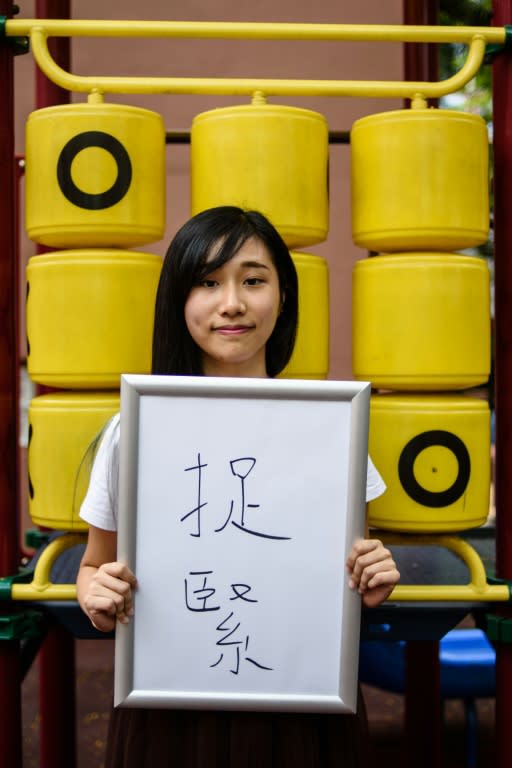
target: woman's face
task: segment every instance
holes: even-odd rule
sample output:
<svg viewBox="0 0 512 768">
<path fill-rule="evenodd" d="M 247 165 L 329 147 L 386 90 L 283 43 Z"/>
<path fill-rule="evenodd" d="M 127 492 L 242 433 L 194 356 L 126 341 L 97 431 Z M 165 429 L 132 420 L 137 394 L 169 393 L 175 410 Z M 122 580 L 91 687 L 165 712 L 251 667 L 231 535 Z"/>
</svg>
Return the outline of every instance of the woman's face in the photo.
<svg viewBox="0 0 512 768">
<path fill-rule="evenodd" d="M 263 377 L 267 375 L 265 361 L 265 346 L 273 330 L 281 308 L 281 298 L 278 274 L 266 245 L 256 238 L 250 238 L 229 261 L 211 273 L 199 284 L 193 287 L 185 304 L 185 321 L 192 338 L 202 351 L 203 371 L 205 375 Z M 211 253 L 207 261 L 212 259 Z"/>
</svg>

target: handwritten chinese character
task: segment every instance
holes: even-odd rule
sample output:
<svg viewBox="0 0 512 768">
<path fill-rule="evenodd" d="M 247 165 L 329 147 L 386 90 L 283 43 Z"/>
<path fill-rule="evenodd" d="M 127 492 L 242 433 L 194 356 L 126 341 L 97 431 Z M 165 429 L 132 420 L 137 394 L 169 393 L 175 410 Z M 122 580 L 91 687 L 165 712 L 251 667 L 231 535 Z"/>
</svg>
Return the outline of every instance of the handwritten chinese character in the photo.
<svg viewBox="0 0 512 768">
<path fill-rule="evenodd" d="M 227 622 L 235 615 L 232 611 L 225 619 L 223 619 L 217 627 L 217 631 L 225 633 L 226 634 L 215 643 L 221 647 L 232 646 L 234 662 L 234 667 L 229 670 L 232 674 L 239 675 L 240 666 L 241 646 L 244 645 L 243 652 L 247 652 L 250 638 L 247 634 L 244 640 L 239 640 L 234 638 L 235 634 L 240 627 L 240 621 L 234 626 L 227 626 Z M 253 658 L 245 655 L 244 660 L 265 671 L 272 671 L 272 668 L 264 665 L 257 661 Z M 217 666 L 223 661 L 224 655 L 223 650 L 216 662 L 210 665 L 211 669 Z"/>
<path fill-rule="evenodd" d="M 199 577 L 203 576 L 202 584 L 199 588 L 189 589 L 188 579 L 184 579 L 185 589 L 185 600 L 188 610 L 198 612 L 218 611 L 220 606 L 206 606 L 207 602 L 216 592 L 215 588 L 207 586 L 207 577 L 212 574 L 212 571 L 191 571 L 188 576 Z M 194 607 L 191 603 L 192 599 L 195 603 L 199 603 L 200 607 Z"/>
<path fill-rule="evenodd" d="M 200 453 L 198 453 L 197 460 L 197 464 L 186 468 L 185 472 L 196 470 L 198 471 L 197 502 L 197 506 L 180 518 L 180 522 L 182 522 L 194 514 L 197 514 L 197 528 L 195 533 L 190 533 L 191 536 L 196 537 L 200 537 L 201 533 L 201 509 L 206 506 L 208 502 L 201 502 L 201 489 L 202 469 L 208 466 L 207 464 L 202 464 Z"/>
<path fill-rule="evenodd" d="M 261 505 L 246 503 L 245 497 L 245 481 L 248 476 L 256 464 L 256 458 L 252 457 L 242 457 L 230 461 L 231 473 L 240 480 L 241 489 L 239 511 L 239 517 L 240 523 L 232 519 L 233 512 L 235 501 L 231 499 L 229 515 L 223 525 L 219 528 L 215 529 L 216 533 L 224 530 L 229 522 L 238 529 L 243 532 L 252 535 L 268 539 L 281 540 L 289 540 L 291 537 L 274 535 L 255 530 L 246 526 L 245 517 L 246 509 L 257 509 Z"/>
</svg>

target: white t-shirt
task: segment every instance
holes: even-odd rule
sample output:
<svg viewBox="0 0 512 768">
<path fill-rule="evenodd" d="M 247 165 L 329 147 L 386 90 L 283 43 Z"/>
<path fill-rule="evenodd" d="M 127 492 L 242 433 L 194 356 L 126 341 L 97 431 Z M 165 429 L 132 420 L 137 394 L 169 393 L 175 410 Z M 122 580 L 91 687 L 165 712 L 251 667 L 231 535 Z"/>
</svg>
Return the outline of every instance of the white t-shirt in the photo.
<svg viewBox="0 0 512 768">
<path fill-rule="evenodd" d="M 80 509 L 80 517 L 86 522 L 104 530 L 117 531 L 118 486 L 119 470 L 119 449 L 120 415 L 116 414 L 107 425 L 99 445 L 92 469 L 88 490 Z M 380 496 L 386 489 L 385 483 L 375 467 L 370 457 L 368 457 L 366 500 L 368 502 Z"/>
</svg>

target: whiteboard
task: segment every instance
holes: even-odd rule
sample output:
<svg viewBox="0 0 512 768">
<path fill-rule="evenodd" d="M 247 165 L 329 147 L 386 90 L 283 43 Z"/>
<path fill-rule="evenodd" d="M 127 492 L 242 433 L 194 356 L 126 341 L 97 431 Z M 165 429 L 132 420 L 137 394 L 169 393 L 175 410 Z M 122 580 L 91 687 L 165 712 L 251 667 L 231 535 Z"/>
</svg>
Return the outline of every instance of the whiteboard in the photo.
<svg viewBox="0 0 512 768">
<path fill-rule="evenodd" d="M 121 420 L 118 558 L 130 565 L 137 577 L 133 620 L 116 629 L 115 706 L 342 712 L 356 711 L 360 607 L 360 597 L 349 589 L 345 561 L 354 539 L 364 534 L 368 423 L 370 385 L 356 382 L 124 375 L 121 384 Z"/>
</svg>

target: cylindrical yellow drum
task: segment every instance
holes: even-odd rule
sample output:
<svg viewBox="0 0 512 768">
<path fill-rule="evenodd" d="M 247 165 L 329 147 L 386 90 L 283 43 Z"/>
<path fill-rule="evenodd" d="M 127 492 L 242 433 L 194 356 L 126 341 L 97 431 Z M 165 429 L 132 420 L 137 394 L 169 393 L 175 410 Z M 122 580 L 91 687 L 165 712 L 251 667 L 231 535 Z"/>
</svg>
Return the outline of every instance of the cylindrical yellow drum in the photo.
<svg viewBox="0 0 512 768">
<path fill-rule="evenodd" d="M 299 287 L 299 318 L 296 342 L 292 356 L 284 371 L 279 375 L 283 378 L 322 379 L 327 378 L 329 367 L 329 287 L 328 268 L 326 259 L 302 252 L 292 252 L 291 255 L 297 270 Z"/>
<path fill-rule="evenodd" d="M 259 210 L 269 218 L 290 248 L 305 246 L 323 241 L 328 234 L 328 129 L 326 120 L 321 114 L 305 109 L 265 104 L 254 104 L 212 110 L 198 115 L 193 120 L 191 134 L 191 208 L 193 214 L 217 205 L 236 205 L 246 209 Z"/>
<path fill-rule="evenodd" d="M 29 237 L 48 246 L 60 248 L 87 247 L 127 247 L 144 244 L 163 238 L 165 226 L 165 130 L 161 115 L 138 107 L 109 104 L 86 104 L 63 105 L 41 109 L 30 114 L 26 125 L 26 227 Z"/>
<path fill-rule="evenodd" d="M 376 251 L 431 250 L 458 250 L 486 242 L 489 227 L 488 176 L 488 137 L 484 120 L 480 116 L 447 110 L 431 109 L 410 109 L 371 115 L 356 121 L 351 131 L 352 185 L 352 229 L 354 242 L 359 246 Z"/>
<path fill-rule="evenodd" d="M 468 388 L 486 383 L 490 370 L 490 294 L 488 266 L 483 259 L 451 254 L 411 253 L 399 255 L 381 256 L 357 261 L 353 273 L 353 375 L 360 380 L 370 380 L 375 388 L 403 390 L 444 390 Z"/>
<path fill-rule="evenodd" d="M 87 526 L 78 516 L 80 506 L 88 486 L 90 471 L 94 455 L 94 442 L 110 417 L 119 410 L 119 395 L 112 393 L 67 393 L 38 396 L 32 400 L 29 407 L 29 436 L 28 459 L 29 487 L 29 512 L 35 524 L 62 530 L 85 530 Z"/>
<path fill-rule="evenodd" d="M 27 365 L 29 374 L 35 382 L 55 387 L 95 389 L 118 388 L 120 373 L 149 373 L 151 368 L 151 352 L 155 297 L 162 263 L 160 256 L 147 253 L 98 249 L 89 251 L 63 251 L 32 257 L 27 266 L 27 338 L 28 346 Z"/>
<path fill-rule="evenodd" d="M 431 533 L 463 530 L 482 525 L 488 516 L 490 489 L 490 412 L 487 403 L 481 399 L 452 395 L 425 396 L 389 394 L 373 396 L 371 400 L 369 450 L 372 458 L 387 485 L 387 492 L 369 504 L 369 524 L 374 527 L 398 531 Z"/>
</svg>

